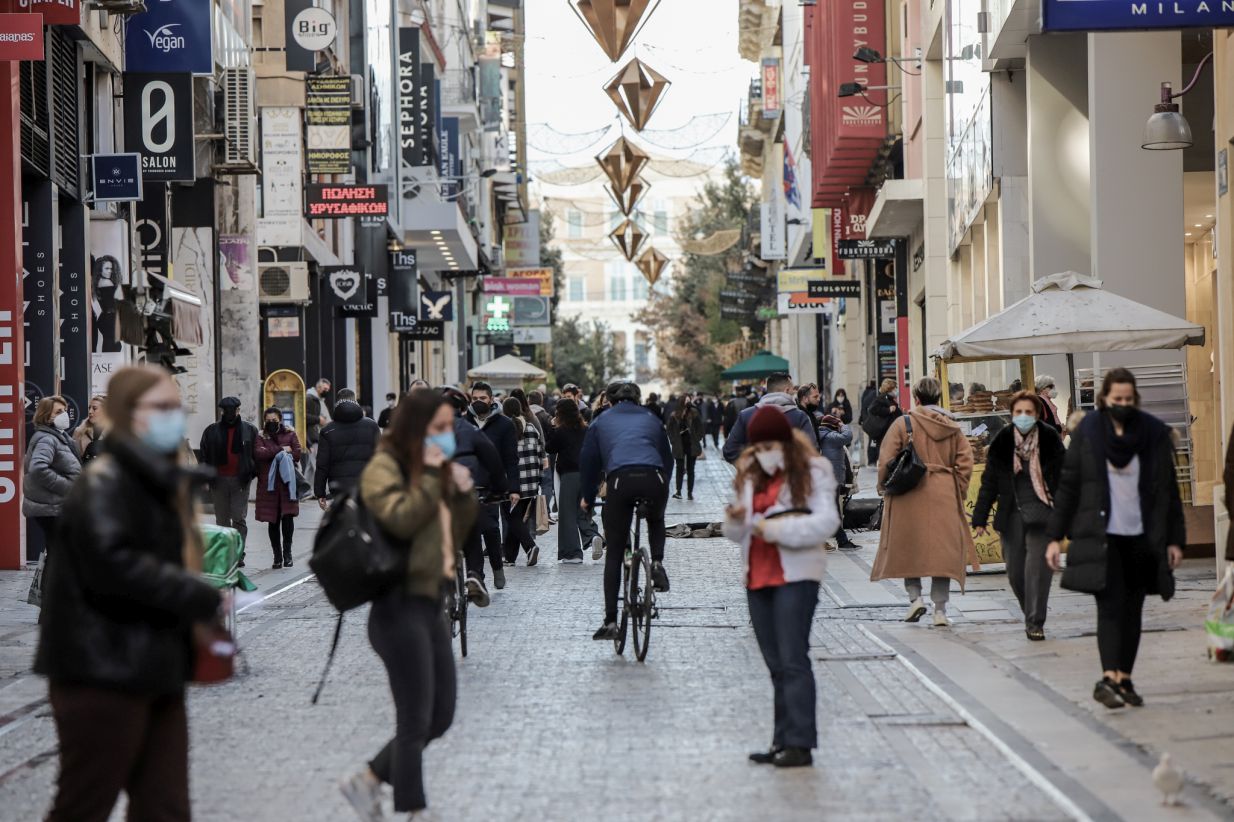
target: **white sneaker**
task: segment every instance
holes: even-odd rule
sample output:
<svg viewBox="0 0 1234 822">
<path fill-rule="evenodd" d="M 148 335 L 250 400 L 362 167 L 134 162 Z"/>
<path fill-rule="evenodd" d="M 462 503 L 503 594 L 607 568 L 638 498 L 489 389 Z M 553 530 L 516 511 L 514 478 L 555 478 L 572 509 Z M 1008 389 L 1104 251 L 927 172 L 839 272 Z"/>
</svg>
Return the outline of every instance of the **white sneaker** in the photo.
<svg viewBox="0 0 1234 822">
<path fill-rule="evenodd" d="M 597 535 L 593 539 L 591 544 L 592 552 L 592 559 L 596 561 L 600 560 L 603 556 L 605 547 L 603 538 Z"/>
<path fill-rule="evenodd" d="M 903 621 L 911 623 L 917 622 L 926 614 L 927 609 L 923 602 L 920 598 L 916 598 L 910 604 L 909 608 Z"/>
<path fill-rule="evenodd" d="M 360 819 L 364 822 L 382 822 L 386 819 L 382 805 L 381 784 L 369 768 L 365 767 L 344 778 L 340 784 L 340 790 Z"/>
<path fill-rule="evenodd" d="M 950 623 L 944 611 L 941 610 L 936 607 L 933 617 L 933 623 L 934 627 L 943 628 L 949 627 Z"/>
</svg>

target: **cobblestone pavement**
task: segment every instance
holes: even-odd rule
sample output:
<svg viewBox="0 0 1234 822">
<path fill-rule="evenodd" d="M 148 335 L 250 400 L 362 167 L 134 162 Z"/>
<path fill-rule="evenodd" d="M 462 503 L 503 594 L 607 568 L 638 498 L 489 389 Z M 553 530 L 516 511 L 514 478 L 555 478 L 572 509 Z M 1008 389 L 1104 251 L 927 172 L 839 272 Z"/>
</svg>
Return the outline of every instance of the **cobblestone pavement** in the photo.
<svg viewBox="0 0 1234 822">
<path fill-rule="evenodd" d="M 673 578 L 645 665 L 614 655 L 611 644 L 589 640 L 602 615 L 601 565 L 557 566 L 553 533 L 541 537 L 541 565 L 510 569 L 507 589 L 494 593 L 491 608 L 471 610 L 470 655 L 459 663 L 460 694 L 455 724 L 425 757 L 430 801 L 439 819 L 630 820 L 870 819 L 1045 820 L 1070 818 L 1053 793 L 956 709 L 956 704 L 870 635 L 868 627 L 900 616 L 890 603 L 847 598 L 841 580 L 830 579 L 813 632 L 821 739 L 814 768 L 785 773 L 747 763 L 746 754 L 770 741 L 771 688 L 748 622 L 735 547 L 723 539 L 670 540 L 667 563 Z M 291 585 L 240 616 L 246 672 L 228 685 L 191 692 L 193 806 L 198 820 L 350 820 L 336 786 L 339 775 L 373 755 L 393 731 L 393 712 L 384 672 L 366 639 L 364 612 L 348 616 L 332 676 L 317 707 L 308 703 L 331 639 L 334 615 L 315 583 L 300 568 L 254 574 L 265 592 Z M 39 679 L 19 674 L 29 662 L 32 609 L 19 603 L 28 575 L 4 576 L 0 597 L 0 820 L 37 820 L 48 803 L 55 774 L 55 736 Z M 699 466 L 698 502 L 671 502 L 668 522 L 718 520 L 731 471 L 711 449 Z M 307 552 L 309 540 L 301 536 L 298 553 Z"/>
</svg>

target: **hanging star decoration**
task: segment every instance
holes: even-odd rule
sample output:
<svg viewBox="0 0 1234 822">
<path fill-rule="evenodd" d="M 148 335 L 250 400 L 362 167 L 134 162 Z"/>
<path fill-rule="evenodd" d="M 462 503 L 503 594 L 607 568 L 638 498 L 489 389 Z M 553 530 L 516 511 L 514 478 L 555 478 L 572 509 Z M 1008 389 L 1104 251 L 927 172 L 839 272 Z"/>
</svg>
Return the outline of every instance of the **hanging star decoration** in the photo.
<svg viewBox="0 0 1234 822">
<path fill-rule="evenodd" d="M 653 247 L 649 247 L 639 258 L 636 264 L 651 287 L 654 286 L 658 281 L 669 260 L 666 256 Z"/>
<path fill-rule="evenodd" d="M 644 195 L 650 186 L 642 177 L 638 177 L 624 192 L 615 191 L 612 186 L 605 186 L 604 189 L 622 214 L 627 217 L 631 216 Z"/>
<path fill-rule="evenodd" d="M 629 46 L 640 26 L 659 5 L 658 0 L 653 4 L 651 0 L 575 0 L 569 5 L 612 62 L 616 62 Z"/>
<path fill-rule="evenodd" d="M 603 155 L 597 156 L 596 160 L 612 184 L 614 191 L 625 193 L 634 184 L 642 170 L 650 160 L 649 155 L 631 143 L 623 136 L 616 141 Z"/>
<path fill-rule="evenodd" d="M 615 229 L 609 235 L 627 261 L 633 261 L 647 238 L 646 233 L 632 220 L 626 219 Z"/>
<path fill-rule="evenodd" d="M 641 132 L 647 124 L 659 103 L 671 84 L 665 77 L 635 57 L 613 77 L 604 88 L 618 110 L 635 129 Z"/>
</svg>

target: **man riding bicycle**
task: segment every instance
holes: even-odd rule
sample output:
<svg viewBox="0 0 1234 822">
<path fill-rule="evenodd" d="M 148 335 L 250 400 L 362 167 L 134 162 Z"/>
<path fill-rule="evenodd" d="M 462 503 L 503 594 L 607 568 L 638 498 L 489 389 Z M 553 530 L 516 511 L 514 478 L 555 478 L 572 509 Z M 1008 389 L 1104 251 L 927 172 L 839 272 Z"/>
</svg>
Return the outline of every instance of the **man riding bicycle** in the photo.
<svg viewBox="0 0 1234 822">
<path fill-rule="evenodd" d="M 640 404 L 641 392 L 634 382 L 616 382 L 605 390 L 612 407 L 594 420 L 585 436 L 580 457 L 581 505 L 585 511 L 593 507 L 602 473 L 608 488 L 602 517 L 608 548 L 604 576 L 605 613 L 603 626 L 592 637 L 596 640 L 611 640 L 618 636 L 617 605 L 623 564 L 637 501 L 647 502 L 647 532 L 652 561 L 652 579 L 657 592 L 669 591 L 669 580 L 662 563 L 665 543 L 665 511 L 673 462 L 669 441 L 661 421 Z"/>
</svg>

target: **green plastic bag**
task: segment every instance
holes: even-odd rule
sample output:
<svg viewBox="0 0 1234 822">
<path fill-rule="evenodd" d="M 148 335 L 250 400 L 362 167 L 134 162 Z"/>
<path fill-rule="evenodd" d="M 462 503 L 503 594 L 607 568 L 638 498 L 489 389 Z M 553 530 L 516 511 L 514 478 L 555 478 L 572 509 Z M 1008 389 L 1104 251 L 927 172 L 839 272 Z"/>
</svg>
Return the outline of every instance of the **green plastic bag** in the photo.
<svg viewBox="0 0 1234 822">
<path fill-rule="evenodd" d="M 243 542 L 239 532 L 235 529 L 221 526 L 203 524 L 201 528 L 203 536 L 204 548 L 202 571 L 203 578 L 218 588 L 236 588 L 248 592 L 255 591 L 256 587 L 240 570 L 239 563 L 243 553 Z"/>
</svg>

